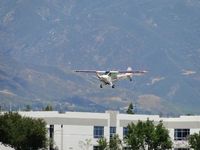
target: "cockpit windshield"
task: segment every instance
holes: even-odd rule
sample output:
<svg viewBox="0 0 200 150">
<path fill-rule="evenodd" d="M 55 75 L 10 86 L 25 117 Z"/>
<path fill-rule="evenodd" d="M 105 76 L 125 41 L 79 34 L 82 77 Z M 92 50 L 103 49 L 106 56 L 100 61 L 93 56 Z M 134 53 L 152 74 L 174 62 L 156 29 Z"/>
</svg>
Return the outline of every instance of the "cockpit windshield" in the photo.
<svg viewBox="0 0 200 150">
<path fill-rule="evenodd" d="M 105 74 L 105 75 L 109 75 L 110 73 L 110 71 L 106 71 Z"/>
</svg>

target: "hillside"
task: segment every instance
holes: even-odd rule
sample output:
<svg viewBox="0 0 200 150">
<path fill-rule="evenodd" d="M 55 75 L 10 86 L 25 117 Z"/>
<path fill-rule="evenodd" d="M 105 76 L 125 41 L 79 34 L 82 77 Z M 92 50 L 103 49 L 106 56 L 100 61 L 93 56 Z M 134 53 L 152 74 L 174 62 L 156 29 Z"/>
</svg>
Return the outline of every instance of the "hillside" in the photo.
<svg viewBox="0 0 200 150">
<path fill-rule="evenodd" d="M 20 0 L 12 1 L 2 0 L 0 3 L 0 102 L 3 107 L 9 107 L 11 102 L 15 110 L 30 103 L 37 110 L 42 106 L 50 103 L 57 108 L 72 110 L 91 111 L 102 111 L 106 109 L 116 109 L 121 110 L 125 109 L 130 102 L 136 103 L 137 112 L 169 114 L 192 113 L 199 114 L 200 98 L 200 34 L 200 2 L 197 0 L 169 0 L 165 1 L 155 0 L 138 0 L 132 1 L 126 0 L 122 1 L 118 0 L 114 1 L 107 0 L 93 1 L 85 0 L 81 1 L 73 0 L 67 0 L 53 1 L 45 0 L 41 1 L 37 0 L 33 1 Z M 97 69 L 101 70 L 118 69 L 126 69 L 129 65 L 134 69 L 147 69 L 149 72 L 146 76 L 133 78 L 135 82 L 123 81 L 118 84 L 114 90 L 107 87 L 103 89 L 99 89 L 99 83 L 93 76 L 77 74 L 72 71 L 76 69 Z"/>
</svg>

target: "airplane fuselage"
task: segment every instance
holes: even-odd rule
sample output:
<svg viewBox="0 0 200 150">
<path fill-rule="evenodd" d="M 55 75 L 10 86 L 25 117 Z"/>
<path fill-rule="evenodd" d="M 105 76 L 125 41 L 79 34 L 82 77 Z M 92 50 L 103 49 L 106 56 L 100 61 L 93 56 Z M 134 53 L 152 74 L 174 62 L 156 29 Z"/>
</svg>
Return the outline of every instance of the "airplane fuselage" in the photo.
<svg viewBox="0 0 200 150">
<path fill-rule="evenodd" d="M 97 76 L 101 82 L 105 85 L 110 85 L 113 89 L 114 87 L 113 81 L 114 82 L 118 80 L 129 79 L 131 82 L 132 80 L 132 78 L 133 74 L 131 73 L 127 73 L 113 74 L 114 73 L 110 74 L 111 73 L 106 74 L 102 74 L 102 75 L 97 73 Z M 102 88 L 103 86 L 101 83 L 100 87 Z"/>
</svg>

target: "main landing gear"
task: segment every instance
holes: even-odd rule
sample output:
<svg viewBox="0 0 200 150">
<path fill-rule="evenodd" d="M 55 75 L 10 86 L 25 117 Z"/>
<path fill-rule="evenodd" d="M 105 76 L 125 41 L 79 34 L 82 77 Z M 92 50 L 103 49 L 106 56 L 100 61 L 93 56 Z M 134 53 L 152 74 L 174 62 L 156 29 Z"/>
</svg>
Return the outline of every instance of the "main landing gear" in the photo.
<svg viewBox="0 0 200 150">
<path fill-rule="evenodd" d="M 130 77 L 128 77 L 130 82 L 131 80 L 132 82 L 132 78 Z"/>
<path fill-rule="evenodd" d="M 104 85 L 100 84 L 100 88 L 103 88 L 103 86 Z M 115 88 L 115 85 L 110 86 L 113 88 Z"/>
</svg>

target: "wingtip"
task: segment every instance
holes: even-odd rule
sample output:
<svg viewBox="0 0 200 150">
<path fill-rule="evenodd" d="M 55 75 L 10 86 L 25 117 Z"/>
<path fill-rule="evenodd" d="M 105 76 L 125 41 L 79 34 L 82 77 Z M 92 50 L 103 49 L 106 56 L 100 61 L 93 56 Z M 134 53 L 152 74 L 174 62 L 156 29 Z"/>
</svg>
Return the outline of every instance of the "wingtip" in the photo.
<svg viewBox="0 0 200 150">
<path fill-rule="evenodd" d="M 150 71 L 145 70 L 142 72 L 147 73 Z"/>
</svg>

